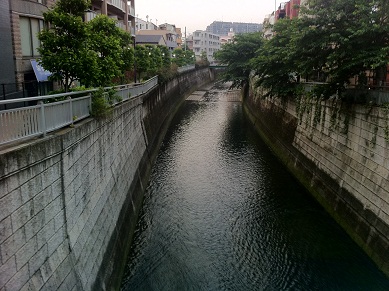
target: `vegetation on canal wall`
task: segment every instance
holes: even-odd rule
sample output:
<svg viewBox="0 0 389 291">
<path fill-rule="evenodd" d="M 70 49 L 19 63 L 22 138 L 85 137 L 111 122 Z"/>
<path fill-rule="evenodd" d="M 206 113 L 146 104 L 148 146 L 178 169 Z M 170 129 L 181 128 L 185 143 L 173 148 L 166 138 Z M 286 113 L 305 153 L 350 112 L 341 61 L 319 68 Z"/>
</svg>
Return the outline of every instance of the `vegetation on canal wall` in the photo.
<svg viewBox="0 0 389 291">
<path fill-rule="evenodd" d="M 251 86 L 246 92 L 244 100 L 245 111 L 260 134 L 286 166 L 373 260 L 383 272 L 389 275 L 389 171 L 388 111 L 387 106 L 378 106 L 349 103 L 332 98 L 327 100 L 310 97 L 310 92 L 305 92 L 298 98 L 275 98 L 265 97 L 263 90 Z"/>
</svg>

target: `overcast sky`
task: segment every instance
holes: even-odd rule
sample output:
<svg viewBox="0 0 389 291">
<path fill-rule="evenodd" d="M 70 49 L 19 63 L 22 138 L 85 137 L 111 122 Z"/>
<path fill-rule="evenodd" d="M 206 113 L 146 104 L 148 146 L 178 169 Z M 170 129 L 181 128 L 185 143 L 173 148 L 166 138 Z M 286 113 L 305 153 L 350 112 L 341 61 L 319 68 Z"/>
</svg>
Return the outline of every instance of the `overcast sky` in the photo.
<svg viewBox="0 0 389 291">
<path fill-rule="evenodd" d="M 205 30 L 207 26 L 214 21 L 237 22 L 262 23 L 265 15 L 270 14 L 274 11 L 275 4 L 275 0 L 184 0 L 168 0 L 164 1 L 158 0 L 135 0 L 135 15 L 146 21 L 147 14 L 150 20 L 155 24 L 160 24 L 165 23 L 174 24 L 182 29 L 183 34 L 185 26 L 188 34 L 196 30 Z M 286 1 L 277 0 L 277 5 Z"/>
</svg>

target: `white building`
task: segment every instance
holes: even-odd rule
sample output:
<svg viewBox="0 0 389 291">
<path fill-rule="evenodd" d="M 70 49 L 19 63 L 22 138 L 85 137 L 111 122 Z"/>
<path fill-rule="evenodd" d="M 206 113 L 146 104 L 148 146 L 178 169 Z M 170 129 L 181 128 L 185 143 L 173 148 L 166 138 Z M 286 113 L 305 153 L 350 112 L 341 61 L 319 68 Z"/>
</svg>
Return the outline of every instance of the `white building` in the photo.
<svg viewBox="0 0 389 291">
<path fill-rule="evenodd" d="M 275 23 L 275 19 L 274 12 L 273 14 L 267 15 L 265 17 L 263 23 L 263 34 L 266 39 L 268 39 L 272 38 L 273 34 L 272 26 L 273 27 Z"/>
<path fill-rule="evenodd" d="M 199 59 L 200 58 L 203 51 L 206 52 L 206 53 L 208 60 L 211 64 L 215 61 L 213 56 L 216 51 L 220 50 L 220 36 L 215 34 L 210 33 L 206 31 L 198 30 L 196 30 L 193 34 L 193 50 L 197 59 Z"/>
<path fill-rule="evenodd" d="M 136 17 L 135 20 L 135 29 L 136 31 L 143 30 L 158 30 L 158 26 L 151 22 L 151 18 L 150 21 L 149 21 L 148 17 L 146 21 L 140 18 Z"/>
</svg>

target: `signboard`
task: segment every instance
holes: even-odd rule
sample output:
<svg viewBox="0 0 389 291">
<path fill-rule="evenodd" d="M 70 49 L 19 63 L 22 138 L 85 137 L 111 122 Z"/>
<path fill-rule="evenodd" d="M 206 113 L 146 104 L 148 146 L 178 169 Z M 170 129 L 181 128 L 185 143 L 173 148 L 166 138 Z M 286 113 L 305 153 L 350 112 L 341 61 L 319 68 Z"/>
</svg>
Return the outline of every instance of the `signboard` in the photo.
<svg viewBox="0 0 389 291">
<path fill-rule="evenodd" d="M 52 73 L 44 69 L 35 59 L 31 59 L 31 64 L 33 68 L 36 78 L 38 82 L 43 82 L 48 81 L 48 78 Z"/>
</svg>

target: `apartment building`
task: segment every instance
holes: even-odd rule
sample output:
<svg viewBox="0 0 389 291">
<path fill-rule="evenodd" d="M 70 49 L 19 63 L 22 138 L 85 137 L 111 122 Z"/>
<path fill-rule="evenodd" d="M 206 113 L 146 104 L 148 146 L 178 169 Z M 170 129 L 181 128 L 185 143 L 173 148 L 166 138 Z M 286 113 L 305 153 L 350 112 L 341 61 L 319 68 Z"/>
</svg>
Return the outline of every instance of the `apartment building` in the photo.
<svg viewBox="0 0 389 291">
<path fill-rule="evenodd" d="M 90 11 L 87 11 L 87 20 L 94 18 L 97 14 L 101 14 L 106 15 L 111 18 L 117 21 L 117 26 L 127 31 L 131 32 L 132 35 L 135 35 L 135 23 L 136 19 L 135 14 L 135 0 L 128 1 L 126 0 L 91 0 L 92 5 Z"/>
<path fill-rule="evenodd" d="M 277 21 L 277 20 L 285 18 L 291 19 L 295 18 L 299 16 L 300 6 L 301 4 L 302 6 L 304 2 L 305 4 L 305 0 L 291 0 L 287 2 L 281 3 L 280 4 L 277 10 L 270 15 L 265 16 L 263 23 L 263 33 L 264 37 L 268 39 L 272 37 L 273 36 L 273 32 L 272 27 Z"/>
<path fill-rule="evenodd" d="M 287 18 L 291 19 L 297 17 L 298 17 L 300 4 L 301 4 L 301 0 L 291 0 L 287 2 L 285 2 L 280 4 L 276 12 L 276 21 L 279 19 Z"/>
<path fill-rule="evenodd" d="M 161 41 L 159 36 L 163 36 L 164 41 L 169 50 L 172 51 L 177 48 L 182 47 L 182 36 L 181 29 L 172 24 L 165 23 L 158 26 L 158 27 L 154 26 L 155 29 L 152 29 L 151 22 L 146 22 L 149 24 L 145 29 L 136 31 L 136 43 L 139 44 L 151 44 L 151 45 L 155 44 L 155 40 Z M 148 43 L 146 40 L 153 40 L 153 42 Z M 150 36 L 145 38 L 140 36 Z M 150 37 L 153 36 L 153 38 Z"/>
<path fill-rule="evenodd" d="M 136 32 L 136 43 L 139 44 L 153 44 L 155 43 L 150 43 L 144 42 L 145 38 L 140 37 L 143 36 L 149 36 L 149 37 L 153 36 L 157 37 L 158 36 L 162 36 L 167 47 L 168 47 L 169 51 L 173 51 L 177 46 L 177 40 L 176 33 L 174 32 L 169 31 L 165 30 L 140 30 Z M 146 39 L 150 39 L 152 38 L 148 38 Z"/>
<path fill-rule="evenodd" d="M 140 30 L 158 30 L 158 26 L 147 19 L 146 21 L 140 18 L 136 17 L 135 20 L 135 33 Z"/>
<path fill-rule="evenodd" d="M 258 32 L 262 30 L 262 24 L 254 23 L 231 22 L 218 21 L 214 21 L 213 23 L 208 26 L 207 25 L 206 31 L 210 33 L 216 34 L 222 36 L 227 36 L 230 31 L 233 31 L 235 34 L 248 33 Z"/>
<path fill-rule="evenodd" d="M 10 99 L 43 94 L 52 89 L 52 84 L 39 78 L 33 68 L 41 70 L 33 61 L 39 59 L 40 55 L 37 49 L 40 45 L 37 34 L 43 27 L 43 13 L 57 1 L 54 0 L 0 0 L 0 63 L 2 67 L 0 71 L 0 100 L 5 99 Z M 131 32 L 135 33 L 135 17 L 134 0 L 130 1 L 124 0 L 92 0 L 91 9 L 85 12 L 85 20 L 90 20 L 98 14 L 104 14 L 117 20 L 118 26 Z"/>
<path fill-rule="evenodd" d="M 220 50 L 221 45 L 220 41 L 220 37 L 219 35 L 200 30 L 196 30 L 193 34 L 193 50 L 197 59 L 200 59 L 202 52 L 205 52 L 207 56 L 208 60 L 211 64 L 215 61 L 214 56 L 213 56 L 216 51 Z"/>
</svg>

